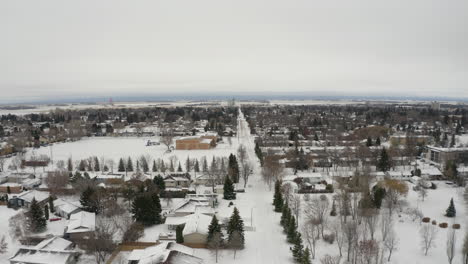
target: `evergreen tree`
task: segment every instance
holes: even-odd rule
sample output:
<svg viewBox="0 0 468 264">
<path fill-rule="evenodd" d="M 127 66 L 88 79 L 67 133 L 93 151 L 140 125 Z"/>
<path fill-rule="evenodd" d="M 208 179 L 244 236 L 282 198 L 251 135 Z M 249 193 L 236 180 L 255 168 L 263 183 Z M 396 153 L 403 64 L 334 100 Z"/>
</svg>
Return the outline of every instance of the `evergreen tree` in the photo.
<svg viewBox="0 0 468 264">
<path fill-rule="evenodd" d="M 231 153 L 228 160 L 228 174 L 231 178 L 233 182 L 238 183 L 239 179 L 239 167 L 236 156 Z"/>
<path fill-rule="evenodd" d="M 380 209 L 382 202 L 386 194 L 386 189 L 378 186 L 375 186 L 373 189 L 373 195 L 372 199 L 374 204 L 374 207 Z"/>
<path fill-rule="evenodd" d="M 213 235 L 217 232 L 221 234 L 221 238 L 222 236 L 221 225 L 220 225 L 218 220 L 214 214 L 213 216 L 210 224 L 208 227 L 207 243 L 210 244 L 213 238 Z"/>
<path fill-rule="evenodd" d="M 297 232 L 297 228 L 295 218 L 292 214 L 288 222 L 287 231 L 287 240 L 289 243 L 293 243 L 295 241 Z"/>
<path fill-rule="evenodd" d="M 161 160 L 160 171 L 163 173 L 167 172 L 166 171 L 166 167 L 164 161 L 165 160 Z"/>
<path fill-rule="evenodd" d="M 183 171 L 181 165 L 181 164 L 179 161 L 177 172 L 182 172 Z"/>
<path fill-rule="evenodd" d="M 222 197 L 226 200 L 235 200 L 236 198 L 236 194 L 234 190 L 234 186 L 230 178 L 228 177 L 226 177 L 223 189 L 224 193 L 224 197 Z"/>
<path fill-rule="evenodd" d="M 146 158 L 142 157 L 141 160 L 141 165 L 143 172 L 147 173 L 149 170 L 149 166 L 148 162 Z"/>
<path fill-rule="evenodd" d="M 152 170 L 153 172 L 157 172 L 157 165 L 155 160 L 153 160 Z"/>
<path fill-rule="evenodd" d="M 206 158 L 204 159 L 203 160 L 203 169 L 202 167 L 203 172 L 207 172 L 208 170 L 208 166 Z"/>
<path fill-rule="evenodd" d="M 93 188 L 89 186 L 82 192 L 82 193 L 80 197 L 80 201 L 82 208 L 84 211 L 98 213 L 98 206 L 96 201 L 95 200 L 95 194 L 96 190 Z"/>
<path fill-rule="evenodd" d="M 450 217 L 455 217 L 456 215 L 456 210 L 454 205 L 453 198 L 451 198 L 449 206 L 446 211 L 446 212 L 445 216 Z"/>
<path fill-rule="evenodd" d="M 317 134 L 315 132 L 314 137 L 314 141 L 319 141 L 319 138 Z"/>
<path fill-rule="evenodd" d="M 122 158 L 120 158 L 118 166 L 118 171 L 121 172 L 125 172 L 125 166 L 124 162 Z"/>
<path fill-rule="evenodd" d="M 367 138 L 366 146 L 368 147 L 373 146 L 372 139 L 370 136 Z"/>
<path fill-rule="evenodd" d="M 380 146 L 381 145 L 381 141 L 380 137 L 377 137 L 375 143 L 376 146 Z"/>
<path fill-rule="evenodd" d="M 100 171 L 100 166 L 99 159 L 96 157 L 94 157 L 94 171 Z"/>
<path fill-rule="evenodd" d="M 296 232 L 294 242 L 293 240 L 294 245 L 292 249 L 291 249 L 293 256 L 294 260 L 299 263 L 300 263 L 303 258 L 304 252 L 303 253 L 303 248 L 301 234 L 298 232 Z"/>
<path fill-rule="evenodd" d="M 44 218 L 47 220 L 49 220 L 49 206 L 46 204 L 44 207 Z"/>
<path fill-rule="evenodd" d="M 85 160 L 81 160 L 79 164 L 79 171 L 85 171 L 86 169 L 86 162 Z"/>
<path fill-rule="evenodd" d="M 11 189 L 9 185 L 7 187 L 7 193 L 10 194 L 11 194 Z"/>
<path fill-rule="evenodd" d="M 174 161 L 170 160 L 170 166 L 169 170 L 170 172 L 174 172 L 175 171 L 173 162 Z"/>
<path fill-rule="evenodd" d="M 126 163 L 127 167 L 127 171 L 132 172 L 134 171 L 133 167 L 133 163 L 131 157 L 128 157 L 127 164 Z"/>
<path fill-rule="evenodd" d="M 33 199 L 30 205 L 29 211 L 27 212 L 28 228 L 31 232 L 36 233 L 44 231 L 46 228 L 47 222 L 45 218 L 44 217 L 44 212 L 43 210 L 34 198 Z"/>
<path fill-rule="evenodd" d="M 133 201 L 131 211 L 135 220 L 141 223 L 146 226 L 148 226 L 156 224 L 160 224 L 162 220 L 161 217 L 161 206 L 159 198 L 156 193 L 152 194 L 144 193 L 136 197 Z"/>
<path fill-rule="evenodd" d="M 182 225 L 178 225 L 176 228 L 176 242 L 178 243 L 182 243 L 180 244 L 184 243 L 183 232 L 184 226 Z"/>
<path fill-rule="evenodd" d="M 199 164 L 198 159 L 195 160 L 194 171 L 198 173 L 199 172 L 200 172 Z"/>
<path fill-rule="evenodd" d="M 377 163 L 377 169 L 380 171 L 386 172 L 387 171 L 391 168 L 390 159 L 386 150 L 385 147 L 383 147 Z"/>
<path fill-rule="evenodd" d="M 452 134 L 451 139 L 450 146 L 451 148 L 455 147 L 456 143 L 455 136 L 455 134 Z"/>
<path fill-rule="evenodd" d="M 335 200 L 333 200 L 332 207 L 332 208 L 330 212 L 330 216 L 336 216 L 337 214 Z"/>
<path fill-rule="evenodd" d="M 263 165 L 263 154 L 258 143 L 259 142 L 256 142 L 255 147 L 255 152 L 259 160 L 261 165 Z"/>
<path fill-rule="evenodd" d="M 243 221 L 240 216 L 238 209 L 234 207 L 233 213 L 230 218 L 227 227 L 228 239 L 228 243 L 232 241 L 233 236 L 233 232 L 236 231 L 238 234 L 241 241 L 240 241 L 242 246 L 243 246 L 245 241 L 244 232 L 244 225 Z"/>
<path fill-rule="evenodd" d="M 311 255 L 308 247 L 305 247 L 307 248 L 303 251 L 303 255 L 301 261 L 300 259 L 300 264 L 312 264 L 311 257 Z"/>
<path fill-rule="evenodd" d="M 289 225 L 289 221 L 291 216 L 291 213 L 287 202 L 285 202 L 282 208 L 282 214 L 280 222 L 281 225 L 283 226 L 284 232 L 288 232 L 287 231 Z"/>
<path fill-rule="evenodd" d="M 283 203 L 283 199 L 281 191 L 281 183 L 278 179 L 275 184 L 275 188 L 274 197 L 273 203 L 275 212 L 280 212 L 282 211 Z"/>
<path fill-rule="evenodd" d="M 158 174 L 158 175 L 153 178 L 153 183 L 157 186 L 160 191 L 165 190 L 165 184 L 164 180 L 162 176 Z"/>
<path fill-rule="evenodd" d="M 189 173 L 191 169 L 191 162 L 189 157 L 188 155 L 186 161 L 185 166 L 186 172 Z"/>
<path fill-rule="evenodd" d="M 48 200 L 50 211 L 50 212 L 54 213 L 55 212 L 54 201 L 54 200 L 52 196 L 49 196 Z"/>
<path fill-rule="evenodd" d="M 71 156 L 70 158 L 69 156 L 68 161 L 67 167 L 69 172 L 73 171 L 73 164 Z"/>
</svg>

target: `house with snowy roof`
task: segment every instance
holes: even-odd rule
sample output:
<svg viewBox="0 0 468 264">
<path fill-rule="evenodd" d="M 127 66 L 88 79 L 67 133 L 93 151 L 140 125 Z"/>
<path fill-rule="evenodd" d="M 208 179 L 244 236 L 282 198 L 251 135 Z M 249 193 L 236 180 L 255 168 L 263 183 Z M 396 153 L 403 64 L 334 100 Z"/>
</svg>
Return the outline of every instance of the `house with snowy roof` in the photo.
<svg viewBox="0 0 468 264">
<path fill-rule="evenodd" d="M 65 229 L 65 238 L 69 238 L 72 241 L 76 242 L 80 242 L 86 239 L 90 236 L 94 234 L 96 217 L 95 213 L 85 212 L 87 211 L 80 211 L 82 212 L 75 213 L 71 215 L 68 224 Z"/>
<path fill-rule="evenodd" d="M 81 210 L 78 206 L 69 202 L 59 198 L 59 199 L 54 200 L 54 207 L 55 211 L 54 214 L 61 217 L 68 219 L 70 219 L 70 215 L 80 212 Z"/>
<path fill-rule="evenodd" d="M 205 262 L 200 258 L 193 256 L 193 249 L 173 242 L 163 242 L 163 243 L 143 249 L 137 249 L 133 250 L 127 258 L 128 264 L 182 264 L 180 263 L 189 264 L 202 264 Z"/>
<path fill-rule="evenodd" d="M 20 247 L 16 252 L 9 260 L 10 264 L 48 264 L 52 263 L 57 264 L 72 264 L 76 263 L 79 257 L 79 252 L 73 250 L 74 244 L 68 240 L 55 236 L 44 240 L 35 246 L 33 247 Z"/>
<path fill-rule="evenodd" d="M 208 231 L 208 227 L 212 219 L 212 217 L 206 215 L 201 213 L 197 213 L 187 216 L 187 217 L 183 231 L 184 245 L 195 248 L 202 248 L 206 247 Z"/>
<path fill-rule="evenodd" d="M 40 206 L 44 206 L 48 201 L 50 194 L 49 192 L 46 192 L 34 190 L 30 190 L 30 191 L 23 192 L 19 194 L 16 197 L 16 195 L 9 199 L 9 205 L 12 207 L 25 207 L 29 208 L 30 204 L 31 204 L 33 199 L 35 199 Z"/>
</svg>

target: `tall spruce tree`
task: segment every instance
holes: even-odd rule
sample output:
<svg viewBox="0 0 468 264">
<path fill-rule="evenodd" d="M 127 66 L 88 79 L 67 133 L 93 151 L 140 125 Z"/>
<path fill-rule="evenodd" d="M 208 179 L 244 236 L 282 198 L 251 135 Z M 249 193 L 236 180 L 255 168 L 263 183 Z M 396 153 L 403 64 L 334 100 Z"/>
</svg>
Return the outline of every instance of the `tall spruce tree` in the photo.
<svg viewBox="0 0 468 264">
<path fill-rule="evenodd" d="M 90 186 L 88 186 L 82 193 L 80 197 L 80 201 L 82 208 L 84 211 L 98 213 L 98 205 L 95 199 L 95 194 L 96 190 Z"/>
<path fill-rule="evenodd" d="M 288 222 L 287 229 L 287 240 L 289 243 L 293 243 L 295 241 L 297 232 L 297 229 L 295 217 L 292 214 Z"/>
<path fill-rule="evenodd" d="M 301 235 L 300 233 L 296 231 L 295 238 L 293 242 L 294 244 L 293 248 L 291 250 L 294 258 L 296 262 L 300 263 L 303 257 L 303 247 Z"/>
<path fill-rule="evenodd" d="M 182 168 L 181 164 L 179 161 L 178 166 L 177 172 L 182 172 L 183 171 Z"/>
<path fill-rule="evenodd" d="M 127 163 L 126 165 L 127 171 L 132 172 L 134 171 L 133 164 L 131 157 L 128 157 Z"/>
<path fill-rule="evenodd" d="M 213 238 L 213 235 L 217 232 L 221 234 L 221 238 L 222 238 L 222 234 L 221 227 L 217 218 L 214 214 L 213 216 L 210 224 L 208 227 L 207 243 L 210 244 Z"/>
<path fill-rule="evenodd" d="M 46 204 L 44 207 L 44 218 L 47 220 L 49 220 L 49 206 Z"/>
<path fill-rule="evenodd" d="M 454 205 L 453 198 L 451 198 L 449 206 L 446 211 L 446 212 L 445 216 L 450 217 L 455 217 L 456 215 L 456 210 Z"/>
<path fill-rule="evenodd" d="M 50 212 L 54 213 L 55 211 L 54 202 L 54 198 L 51 196 L 49 196 L 48 200 L 50 211 Z"/>
<path fill-rule="evenodd" d="M 125 172 L 125 167 L 124 160 L 121 158 L 120 158 L 118 166 L 118 171 L 121 172 Z"/>
<path fill-rule="evenodd" d="M 230 218 L 227 227 L 228 239 L 228 243 L 232 241 L 233 237 L 233 233 L 235 230 L 238 234 L 241 242 L 241 245 L 244 245 L 245 241 L 244 232 L 244 223 L 240 215 L 238 210 L 235 206 L 234 208 L 233 213 Z"/>
<path fill-rule="evenodd" d="M 159 196 L 155 193 L 151 194 L 147 193 L 143 193 L 136 197 L 133 201 L 131 211 L 135 220 L 143 224 L 143 225 L 148 226 L 156 224 L 160 224 L 162 220 L 161 217 L 161 206 Z"/>
<path fill-rule="evenodd" d="M 153 178 L 153 183 L 157 186 L 160 191 L 164 190 L 165 188 L 165 184 L 164 180 L 162 176 L 158 174 L 158 175 Z"/>
<path fill-rule="evenodd" d="M 273 203 L 275 212 L 281 212 L 283 207 L 283 199 L 281 191 L 281 183 L 278 179 L 275 184 L 275 189 Z"/>
<path fill-rule="evenodd" d="M 67 168 L 69 172 L 73 171 L 73 164 L 72 159 L 70 156 L 68 159 Z"/>
<path fill-rule="evenodd" d="M 100 163 L 98 158 L 96 157 L 94 157 L 94 171 L 100 171 Z"/>
<path fill-rule="evenodd" d="M 223 189 L 224 193 L 223 198 L 226 200 L 235 200 L 236 198 L 236 194 L 234 188 L 234 186 L 230 178 L 231 177 L 226 177 Z"/>
<path fill-rule="evenodd" d="M 200 172 L 199 162 L 198 159 L 195 160 L 194 171 L 198 173 L 199 172 Z"/>
<path fill-rule="evenodd" d="M 380 171 L 386 172 L 386 171 L 390 170 L 391 166 L 390 160 L 389 156 L 385 147 L 383 148 L 382 149 L 380 155 L 378 159 L 377 165 L 377 169 Z"/>
<path fill-rule="evenodd" d="M 311 258 L 311 256 L 310 251 L 308 247 L 305 247 L 307 248 L 303 251 L 303 255 L 301 261 L 300 259 L 300 264 L 310 264 L 312 263 Z"/>
<path fill-rule="evenodd" d="M 29 211 L 27 212 L 28 228 L 31 232 L 36 233 L 41 232 L 45 230 L 47 225 L 47 222 L 44 216 L 44 212 L 43 210 L 34 198 L 33 199 L 30 205 Z"/>
<path fill-rule="evenodd" d="M 157 165 L 155 160 L 153 160 L 152 170 L 153 172 L 157 172 Z"/>
</svg>

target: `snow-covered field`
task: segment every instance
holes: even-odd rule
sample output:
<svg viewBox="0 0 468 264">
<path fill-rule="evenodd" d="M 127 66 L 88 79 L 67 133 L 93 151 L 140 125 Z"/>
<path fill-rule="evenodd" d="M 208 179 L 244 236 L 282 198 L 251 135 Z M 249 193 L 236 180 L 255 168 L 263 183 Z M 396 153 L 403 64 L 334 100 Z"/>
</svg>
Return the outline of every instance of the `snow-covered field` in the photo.
<svg viewBox="0 0 468 264">
<path fill-rule="evenodd" d="M 176 169 L 179 161 L 183 168 L 187 157 L 200 160 L 202 157 L 206 157 L 209 165 L 213 157 L 227 157 L 231 153 L 236 154 L 238 146 L 238 141 L 236 137 L 231 137 L 231 145 L 226 138 L 213 149 L 205 150 L 174 150 L 169 153 L 165 153 L 167 149 L 166 145 L 152 146 L 146 146 L 147 140 L 158 141 L 158 137 L 92 137 L 90 138 L 84 138 L 75 142 L 57 143 L 47 147 L 42 147 L 38 149 L 28 149 L 26 156 L 29 157 L 34 154 L 38 156 L 43 154 L 52 157 L 53 162 L 44 170 L 51 170 L 55 166 L 57 161 L 61 160 L 65 161 L 71 157 L 76 165 L 79 160 L 95 156 L 101 159 L 110 160 L 114 160 L 114 171 L 117 171 L 118 162 L 120 158 L 126 159 L 130 156 L 134 163 L 143 155 L 149 155 L 152 160 L 159 159 L 163 159 L 166 163 L 166 167 L 169 167 L 169 161 L 173 156 L 177 156 L 177 161 L 174 165 Z M 7 161 L 5 167 L 7 168 L 10 161 Z M 38 169 L 39 173 L 43 169 Z"/>
</svg>

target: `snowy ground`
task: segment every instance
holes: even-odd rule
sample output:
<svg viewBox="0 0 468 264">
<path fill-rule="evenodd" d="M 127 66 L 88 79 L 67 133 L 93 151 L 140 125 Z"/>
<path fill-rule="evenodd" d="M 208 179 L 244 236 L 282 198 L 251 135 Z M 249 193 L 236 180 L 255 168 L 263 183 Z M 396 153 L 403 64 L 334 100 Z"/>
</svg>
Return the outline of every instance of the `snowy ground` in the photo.
<svg viewBox="0 0 468 264">
<path fill-rule="evenodd" d="M 456 254 L 453 263 L 462 263 L 461 249 L 466 230 L 467 214 L 467 204 L 464 195 L 464 189 L 446 184 L 446 181 L 435 181 L 437 188 L 436 190 L 428 189 L 428 195 L 423 202 L 418 193 L 413 190 L 414 184 L 407 182 L 409 189 L 408 195 L 405 199 L 407 204 L 403 206 L 402 211 L 394 215 L 395 223 L 395 231 L 399 240 L 397 250 L 393 252 L 391 261 L 385 263 L 400 264 L 404 264 L 408 263 L 417 264 L 432 264 L 447 263 L 446 247 L 447 231 L 451 229 L 452 224 L 456 223 L 461 225 L 461 229 L 456 231 L 457 239 Z M 421 237 L 419 231 L 421 227 L 421 222 L 417 220 L 413 221 L 407 213 L 407 208 L 416 208 L 420 209 L 424 217 L 430 217 L 431 221 L 436 220 L 438 224 L 444 222 L 448 223 L 449 228 L 444 229 L 437 227 L 438 231 L 434 248 L 430 249 L 428 255 L 424 256 L 421 246 Z M 333 256 L 340 255 L 336 243 L 331 245 L 319 239 L 316 249 L 317 254 L 316 259 L 318 260 L 327 254 Z M 449 218 L 444 216 L 446 210 L 449 204 L 450 198 L 453 198 L 457 212 L 457 217 L 453 218 Z M 304 222 L 304 212 L 302 212 L 299 223 L 301 227 Z M 338 220 L 337 217 L 329 217 L 327 222 L 331 223 Z M 306 202 L 302 194 L 302 209 L 304 210 L 306 206 Z M 310 194 L 311 199 L 321 194 Z M 332 194 L 326 194 L 331 202 Z M 378 227 L 376 234 L 380 232 L 380 227 Z"/>
<path fill-rule="evenodd" d="M 282 232 L 282 228 L 279 224 L 280 219 L 280 215 L 273 212 L 272 201 L 273 193 L 261 179 L 259 162 L 254 152 L 254 141 L 247 123 L 240 113 L 238 127 L 240 143 L 247 147 L 249 158 L 255 166 L 254 170 L 254 174 L 250 176 L 246 193 L 239 195 L 239 199 L 234 201 L 247 225 L 250 225 L 249 220 L 249 215 L 251 212 L 255 231 L 245 231 L 245 249 L 238 251 L 235 260 L 233 250 L 220 250 L 218 263 L 228 264 L 231 263 L 256 264 L 258 263 L 281 264 L 293 263 L 285 235 Z M 206 264 L 211 264 L 215 263 L 215 257 L 210 250 L 204 249 L 194 249 L 195 256 L 203 258 Z M 223 210 L 222 203 L 219 210 Z"/>
<path fill-rule="evenodd" d="M 76 167 L 80 159 L 85 159 L 96 156 L 100 159 L 113 160 L 114 164 L 114 172 L 117 172 L 118 162 L 120 158 L 124 158 L 125 162 L 128 157 L 131 157 L 134 163 L 143 155 L 148 155 L 153 159 L 164 159 L 167 168 L 169 168 L 169 160 L 174 156 L 178 157 L 175 165 L 176 170 L 179 161 L 185 170 L 184 164 L 188 156 L 191 159 L 197 158 L 201 162 L 201 157 L 206 157 L 209 165 L 213 157 L 227 157 L 231 153 L 237 153 L 238 141 L 236 137 L 231 137 L 231 145 L 226 137 L 215 148 L 207 150 L 174 150 L 170 153 L 166 153 L 167 147 L 163 145 L 155 146 L 146 146 L 147 140 L 155 141 L 159 139 L 156 137 L 90 137 L 75 142 L 57 143 L 47 147 L 42 147 L 38 149 L 28 149 L 26 156 L 29 157 L 34 154 L 38 156 L 42 154 L 52 157 L 52 162 L 45 170 L 52 170 L 56 166 L 56 162 L 60 160 L 67 161 L 71 156 Z M 11 158 L 6 161 L 5 168 L 8 168 Z M 38 168 L 36 172 L 42 172 L 43 168 Z M 152 164 L 149 164 L 151 169 Z"/>
</svg>

